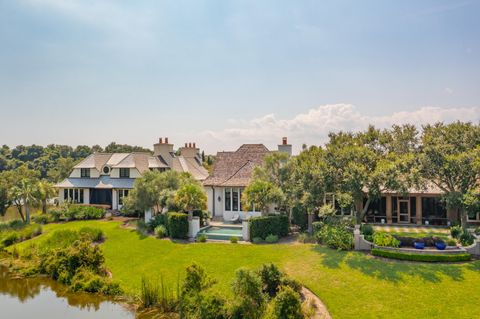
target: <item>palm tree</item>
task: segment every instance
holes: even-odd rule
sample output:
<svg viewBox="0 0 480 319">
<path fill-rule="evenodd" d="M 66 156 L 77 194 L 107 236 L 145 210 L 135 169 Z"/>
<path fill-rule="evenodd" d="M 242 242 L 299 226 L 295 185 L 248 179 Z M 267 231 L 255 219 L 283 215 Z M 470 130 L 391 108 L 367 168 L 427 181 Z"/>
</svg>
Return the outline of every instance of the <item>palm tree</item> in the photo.
<svg viewBox="0 0 480 319">
<path fill-rule="evenodd" d="M 37 199 L 36 195 L 38 194 L 37 188 L 37 184 L 33 180 L 25 178 L 20 181 L 18 185 L 14 187 L 12 191 L 15 197 L 17 204 L 22 204 L 25 208 L 25 217 L 20 213 L 22 218 L 26 223 L 30 223 L 30 205 L 36 203 Z"/>
<path fill-rule="evenodd" d="M 175 197 L 175 201 L 179 207 L 188 212 L 190 220 L 193 216 L 193 210 L 201 209 L 200 210 L 206 209 L 207 199 L 205 192 L 201 186 L 195 183 L 190 183 L 182 186 L 176 193 Z"/>
<path fill-rule="evenodd" d="M 47 200 L 53 197 L 57 194 L 56 190 L 53 185 L 47 181 L 40 181 L 37 186 L 37 196 L 36 196 L 41 203 L 42 207 L 42 214 L 46 214 L 47 210 Z"/>
</svg>

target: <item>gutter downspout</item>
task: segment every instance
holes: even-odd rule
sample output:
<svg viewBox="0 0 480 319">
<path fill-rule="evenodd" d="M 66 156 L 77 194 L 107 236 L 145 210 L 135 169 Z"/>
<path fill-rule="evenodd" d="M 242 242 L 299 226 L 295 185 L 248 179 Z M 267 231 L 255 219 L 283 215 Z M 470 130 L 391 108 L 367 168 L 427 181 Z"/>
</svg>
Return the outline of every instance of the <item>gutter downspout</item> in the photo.
<svg viewBox="0 0 480 319">
<path fill-rule="evenodd" d="M 215 217 L 215 209 L 216 203 L 215 190 L 214 186 L 211 186 L 212 190 L 212 218 Z"/>
</svg>

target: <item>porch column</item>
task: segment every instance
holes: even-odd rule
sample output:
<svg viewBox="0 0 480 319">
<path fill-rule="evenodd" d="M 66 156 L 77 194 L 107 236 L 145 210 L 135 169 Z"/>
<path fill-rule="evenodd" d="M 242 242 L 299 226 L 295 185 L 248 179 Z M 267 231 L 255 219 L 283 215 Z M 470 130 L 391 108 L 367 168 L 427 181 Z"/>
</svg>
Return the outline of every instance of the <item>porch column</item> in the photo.
<svg viewBox="0 0 480 319">
<path fill-rule="evenodd" d="M 84 204 L 90 204 L 90 193 L 89 191 L 91 190 L 87 189 L 84 189 Z"/>
<path fill-rule="evenodd" d="M 416 213 L 417 225 L 422 225 L 422 197 L 420 196 L 416 196 Z"/>
<path fill-rule="evenodd" d="M 114 210 L 118 209 L 118 201 L 117 197 L 118 197 L 117 195 L 118 193 L 116 189 L 113 189 L 112 192 L 112 210 Z"/>
<path fill-rule="evenodd" d="M 64 195 L 64 190 L 63 188 L 59 188 L 58 190 L 59 194 L 59 203 L 64 203 L 65 200 Z"/>
<path fill-rule="evenodd" d="M 388 224 L 392 224 L 392 196 L 390 195 L 386 195 L 386 212 L 387 222 Z"/>
</svg>

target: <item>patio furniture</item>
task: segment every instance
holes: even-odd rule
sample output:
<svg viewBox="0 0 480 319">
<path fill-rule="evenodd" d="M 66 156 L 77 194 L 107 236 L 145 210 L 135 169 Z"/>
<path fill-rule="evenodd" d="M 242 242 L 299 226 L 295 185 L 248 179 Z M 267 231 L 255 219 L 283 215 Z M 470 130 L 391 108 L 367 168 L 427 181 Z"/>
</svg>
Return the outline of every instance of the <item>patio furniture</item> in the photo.
<svg viewBox="0 0 480 319">
<path fill-rule="evenodd" d="M 230 220 L 230 221 L 234 223 L 239 221 L 240 220 L 240 216 L 237 212 L 236 214 L 234 214 Z"/>
</svg>

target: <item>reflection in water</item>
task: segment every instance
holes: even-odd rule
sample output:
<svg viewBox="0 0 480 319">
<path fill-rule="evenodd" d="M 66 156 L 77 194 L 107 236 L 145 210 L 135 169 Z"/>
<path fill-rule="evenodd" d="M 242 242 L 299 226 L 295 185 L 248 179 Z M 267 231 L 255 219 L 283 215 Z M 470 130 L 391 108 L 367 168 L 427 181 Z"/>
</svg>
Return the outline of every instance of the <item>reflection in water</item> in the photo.
<svg viewBox="0 0 480 319">
<path fill-rule="evenodd" d="M 0 309 L 2 309 L 2 318 L 6 310 L 12 316 L 17 316 L 14 318 L 32 318 L 32 315 L 43 317 L 41 311 L 47 311 L 49 318 L 64 318 L 67 313 L 73 318 L 134 318 L 133 314 L 127 311 L 120 305 L 110 302 L 106 298 L 96 295 L 81 293 L 71 293 L 62 285 L 54 281 L 47 278 L 14 278 L 8 272 L 6 268 L 0 266 Z"/>
</svg>

